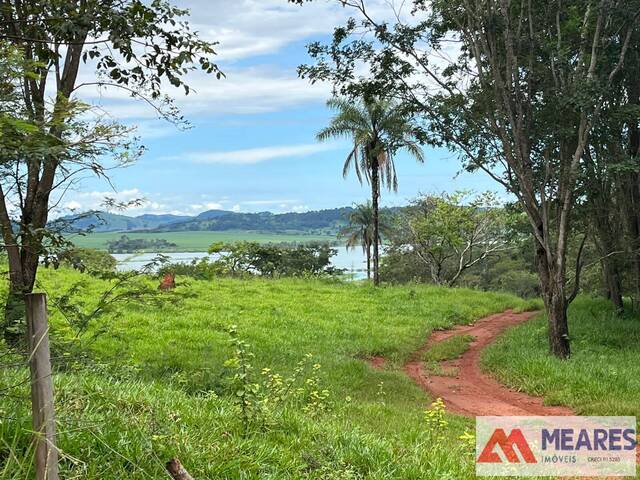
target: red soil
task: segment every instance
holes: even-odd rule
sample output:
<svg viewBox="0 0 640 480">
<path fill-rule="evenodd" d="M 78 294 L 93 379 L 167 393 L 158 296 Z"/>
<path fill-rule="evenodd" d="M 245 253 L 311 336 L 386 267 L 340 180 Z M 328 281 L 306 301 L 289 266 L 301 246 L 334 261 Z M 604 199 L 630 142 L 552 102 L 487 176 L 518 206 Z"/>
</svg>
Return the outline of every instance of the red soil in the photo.
<svg viewBox="0 0 640 480">
<path fill-rule="evenodd" d="M 482 350 L 491 343 L 508 328 L 524 322 L 535 316 L 537 312 L 529 312 L 517 313 L 508 311 L 486 317 L 468 326 L 459 326 L 452 329 L 434 332 L 424 346 L 413 354 L 412 358 L 404 367 L 405 373 L 419 386 L 435 398 L 442 398 L 448 411 L 467 416 L 498 415 L 575 415 L 568 407 L 543 405 L 543 399 L 530 396 L 524 393 L 509 389 L 481 371 L 479 363 Z M 433 345 L 456 335 L 470 335 L 474 337 L 469 349 L 459 358 L 441 363 L 443 371 L 455 373 L 455 376 L 441 376 L 430 374 L 425 370 L 423 356 L 426 350 Z M 385 358 L 377 356 L 369 359 L 370 366 L 381 371 L 385 365 Z M 640 464 L 640 443 L 637 452 L 638 464 Z"/>
<path fill-rule="evenodd" d="M 377 370 L 383 370 L 385 366 L 385 358 L 380 356 L 373 356 L 375 357 L 371 357 L 367 360 L 371 367 Z"/>
<path fill-rule="evenodd" d="M 415 353 L 410 361 L 405 365 L 404 370 L 419 386 L 436 398 L 442 398 L 449 411 L 467 416 L 486 415 L 572 415 L 570 408 L 555 406 L 544 406 L 541 398 L 533 397 L 521 392 L 510 390 L 481 371 L 479 364 L 481 351 L 501 334 L 505 329 L 528 320 L 534 316 L 536 312 L 515 313 L 509 310 L 482 319 L 469 326 L 459 326 L 449 330 L 434 332 L 424 347 Z M 472 335 L 475 339 L 468 350 L 458 359 L 442 362 L 444 369 L 458 374 L 454 376 L 437 376 L 426 373 L 422 357 L 425 351 L 431 346 L 455 335 Z"/>
</svg>

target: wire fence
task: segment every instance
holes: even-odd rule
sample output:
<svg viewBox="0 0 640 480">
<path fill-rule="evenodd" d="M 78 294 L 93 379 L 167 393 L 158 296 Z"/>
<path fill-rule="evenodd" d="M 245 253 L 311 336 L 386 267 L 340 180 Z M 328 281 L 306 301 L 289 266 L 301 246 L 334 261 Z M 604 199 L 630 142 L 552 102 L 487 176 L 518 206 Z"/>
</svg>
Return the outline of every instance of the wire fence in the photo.
<svg viewBox="0 0 640 480">
<path fill-rule="evenodd" d="M 106 419 L 102 421 L 91 420 L 93 410 L 75 407 L 96 404 L 96 395 L 82 394 L 82 389 L 75 388 L 64 380 L 68 373 L 69 356 L 64 354 L 51 356 L 50 363 L 55 368 L 50 375 L 34 377 L 32 370 L 35 353 L 43 343 L 40 337 L 30 353 L 0 343 L 0 478 L 7 480 L 30 478 L 36 476 L 34 470 L 41 433 L 34 430 L 32 417 L 38 409 L 31 409 L 39 388 L 33 388 L 47 378 L 53 380 L 59 393 L 57 405 L 61 414 L 56 423 L 58 437 L 63 440 L 55 445 L 46 445 L 56 449 L 65 479 L 83 478 L 90 471 L 93 478 L 102 478 L 114 472 L 113 464 L 124 464 L 131 478 L 158 478 L 159 472 L 165 472 L 165 463 L 152 448 L 144 448 L 145 460 L 144 464 L 130 455 L 113 440 L 113 432 L 104 431 Z M 89 438 L 107 454 L 109 461 L 101 461 L 93 458 L 90 463 L 65 451 L 65 444 L 79 437 Z M 149 431 L 134 422 L 127 424 L 127 436 L 142 439 L 149 437 Z M 97 369 L 93 369 L 88 365 L 81 365 L 80 370 L 95 374 Z M 40 478 L 59 478 L 52 477 L 36 475 Z"/>
<path fill-rule="evenodd" d="M 60 395 L 56 404 L 59 413 L 56 422 L 58 441 L 56 445 L 60 462 L 62 477 L 70 480 L 83 478 L 90 471 L 93 478 L 105 478 L 113 473 L 114 459 L 126 465 L 126 469 L 132 474 L 130 478 L 157 479 L 159 472 L 164 472 L 167 459 L 163 459 L 151 448 L 144 450 L 146 458 L 144 465 L 121 449 L 113 441 L 112 432 L 103 433 L 105 422 L 92 420 L 81 410 L 74 414 L 73 409 L 66 408 L 60 401 L 69 401 L 71 405 L 91 404 L 96 401 L 95 395 L 82 395 L 75 391 L 71 396 L 60 379 L 66 374 L 59 372 L 53 374 L 54 383 Z M 5 350 L 0 357 L 4 359 L 0 364 L 0 477 L 4 480 L 23 480 L 33 475 L 34 453 L 34 433 L 31 423 L 31 399 L 30 388 L 37 379 L 31 380 L 28 360 L 21 354 Z M 65 450 L 65 444 L 75 437 L 89 437 L 109 455 L 111 461 L 103 462 L 95 458 L 90 460 L 79 458 Z M 134 421 L 127 425 L 127 436 L 134 438 L 145 438 L 149 436 L 149 431 L 143 428 Z M 67 359 L 61 356 L 52 359 L 54 366 L 57 359 Z M 99 467 L 102 462 L 103 468 Z"/>
</svg>

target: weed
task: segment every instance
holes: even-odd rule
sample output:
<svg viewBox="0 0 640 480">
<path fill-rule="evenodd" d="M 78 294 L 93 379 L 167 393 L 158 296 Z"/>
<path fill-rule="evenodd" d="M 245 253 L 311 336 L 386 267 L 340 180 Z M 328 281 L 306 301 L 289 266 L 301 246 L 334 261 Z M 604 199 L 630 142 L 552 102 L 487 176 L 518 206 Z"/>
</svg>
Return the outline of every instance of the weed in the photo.
<svg viewBox="0 0 640 480">
<path fill-rule="evenodd" d="M 459 357 L 469 349 L 470 345 L 476 338 L 471 335 L 455 335 L 431 346 L 425 353 L 424 358 L 426 362 L 436 362 L 455 359 Z"/>
</svg>

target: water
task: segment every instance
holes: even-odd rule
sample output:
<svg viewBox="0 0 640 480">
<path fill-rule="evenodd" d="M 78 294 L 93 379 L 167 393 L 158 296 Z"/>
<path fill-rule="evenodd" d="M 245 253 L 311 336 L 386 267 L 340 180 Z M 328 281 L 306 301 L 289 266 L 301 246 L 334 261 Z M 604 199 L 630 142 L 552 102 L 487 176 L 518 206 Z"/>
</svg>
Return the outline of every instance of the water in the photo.
<svg viewBox="0 0 640 480">
<path fill-rule="evenodd" d="M 361 279 L 366 278 L 366 257 L 361 248 L 349 249 L 343 246 L 338 247 L 331 247 L 337 250 L 337 254 L 332 258 L 332 266 L 343 269 L 355 279 Z M 119 271 L 123 271 L 140 270 L 153 261 L 160 253 L 133 253 L 131 254 L 111 254 L 117 261 L 117 267 Z M 209 256 L 208 252 L 183 252 L 179 253 L 162 253 L 162 255 L 168 258 L 171 263 L 189 263 Z"/>
</svg>

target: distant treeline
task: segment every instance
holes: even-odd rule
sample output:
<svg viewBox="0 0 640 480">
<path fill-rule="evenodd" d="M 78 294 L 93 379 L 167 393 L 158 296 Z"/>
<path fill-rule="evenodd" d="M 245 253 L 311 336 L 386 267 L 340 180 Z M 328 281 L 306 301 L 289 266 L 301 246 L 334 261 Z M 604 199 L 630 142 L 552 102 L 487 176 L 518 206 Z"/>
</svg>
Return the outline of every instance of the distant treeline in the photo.
<svg viewBox="0 0 640 480">
<path fill-rule="evenodd" d="M 111 253 L 130 253 L 142 251 L 161 251 L 176 248 L 177 244 L 170 242 L 165 239 L 139 239 L 131 238 L 127 235 L 123 235 L 118 239 L 107 242 L 107 250 Z"/>
<path fill-rule="evenodd" d="M 193 219 L 159 227 L 153 231 L 212 231 L 245 230 L 258 231 L 268 233 L 287 233 L 302 232 L 310 234 L 320 234 L 335 235 L 341 227 L 345 225 L 345 217 L 352 209 L 348 207 L 299 213 L 292 213 L 274 214 L 270 212 L 250 213 L 220 212 L 206 212 Z"/>
<path fill-rule="evenodd" d="M 294 212 L 275 214 L 270 212 L 244 213 L 219 210 L 206 211 L 194 217 L 169 215 L 144 215 L 136 217 L 97 211 L 59 218 L 50 223 L 50 227 L 58 231 L 71 232 L 126 232 L 137 231 L 144 232 L 203 231 L 252 231 L 266 233 L 291 233 L 295 234 L 336 235 L 341 228 L 345 226 L 347 216 L 353 210 L 352 206 L 298 213 Z M 390 212 L 400 210 L 396 207 L 382 210 Z"/>
</svg>

